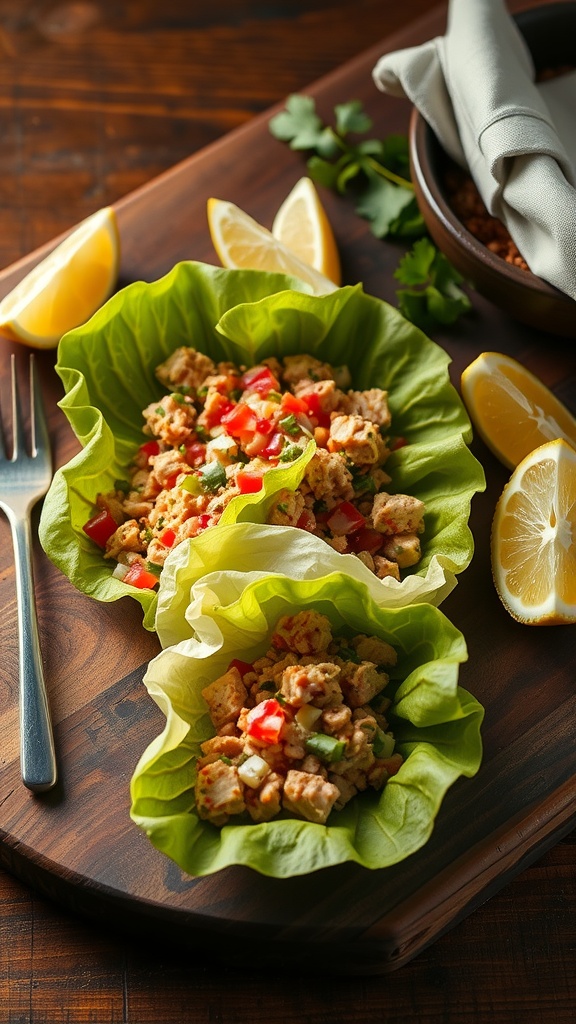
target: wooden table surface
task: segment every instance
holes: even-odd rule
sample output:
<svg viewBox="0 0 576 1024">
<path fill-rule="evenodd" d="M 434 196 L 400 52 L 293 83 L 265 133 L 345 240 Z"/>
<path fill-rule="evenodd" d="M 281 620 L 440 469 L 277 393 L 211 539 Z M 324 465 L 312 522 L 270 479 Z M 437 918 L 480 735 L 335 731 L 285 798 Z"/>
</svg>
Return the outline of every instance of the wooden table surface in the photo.
<svg viewBox="0 0 576 1024">
<path fill-rule="evenodd" d="M 0 0 L 0 120 L 3 142 L 0 154 L 0 267 L 6 267 L 99 208 L 118 199 L 288 95 L 299 90 L 430 9 L 429 0 L 405 0 L 402 4 L 365 0 L 352 4 L 331 0 L 291 0 L 287 3 L 223 0 L 214 5 L 148 0 L 54 3 L 23 0 Z M 281 962 L 275 972 L 259 970 L 258 948 L 254 949 L 254 971 L 235 970 L 233 951 L 223 949 L 221 962 L 213 966 L 101 929 L 46 900 L 7 873 L 0 872 L 0 1022 L 194 1022 L 357 1022 L 372 1021 L 462 1024 L 469 1022 L 567 1022 L 573 1020 L 576 985 L 576 835 L 572 833 L 472 914 L 397 972 L 378 978 L 327 979 L 293 972 Z"/>
</svg>

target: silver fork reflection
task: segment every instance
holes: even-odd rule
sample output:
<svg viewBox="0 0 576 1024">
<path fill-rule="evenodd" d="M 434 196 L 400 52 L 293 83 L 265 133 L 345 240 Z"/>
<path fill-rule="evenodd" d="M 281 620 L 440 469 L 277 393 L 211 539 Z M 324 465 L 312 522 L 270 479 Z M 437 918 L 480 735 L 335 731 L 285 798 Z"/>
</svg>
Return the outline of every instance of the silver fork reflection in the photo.
<svg viewBox="0 0 576 1024">
<path fill-rule="evenodd" d="M 19 636 L 19 676 L 20 758 L 22 781 L 33 792 L 47 791 L 55 784 L 57 775 L 53 735 L 40 649 L 34 588 L 32 558 L 32 539 L 30 515 L 34 504 L 46 493 L 52 477 L 52 465 L 49 437 L 34 358 L 30 355 L 30 391 L 31 431 L 30 452 L 26 451 L 24 432 L 14 354 L 11 361 L 13 451 L 11 458 L 7 457 L 5 439 L 0 434 L 0 506 L 6 514 L 11 528 L 14 550 Z"/>
</svg>

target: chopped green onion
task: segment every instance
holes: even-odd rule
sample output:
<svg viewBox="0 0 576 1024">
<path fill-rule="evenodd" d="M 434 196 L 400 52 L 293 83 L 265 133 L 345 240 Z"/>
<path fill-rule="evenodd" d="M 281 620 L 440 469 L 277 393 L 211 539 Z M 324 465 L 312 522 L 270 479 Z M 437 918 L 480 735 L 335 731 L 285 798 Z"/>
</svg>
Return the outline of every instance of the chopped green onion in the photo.
<svg viewBox="0 0 576 1024">
<path fill-rule="evenodd" d="M 220 487 L 226 485 L 227 479 L 225 469 L 219 461 L 214 461 L 200 468 L 201 479 L 201 483 L 204 490 L 215 491 Z"/>
<path fill-rule="evenodd" d="M 130 485 L 128 481 L 124 479 L 118 479 L 114 481 L 114 488 L 116 491 L 120 491 L 126 494 L 130 491 Z"/>
<path fill-rule="evenodd" d="M 158 578 L 160 577 L 162 570 L 162 566 L 159 565 L 150 561 L 146 561 L 146 569 Z"/>
<path fill-rule="evenodd" d="M 301 428 L 296 419 L 293 413 L 291 413 L 279 420 L 279 425 L 287 434 L 296 435 L 301 432 Z"/>
<path fill-rule="evenodd" d="M 280 462 L 289 462 L 293 461 L 302 454 L 303 449 L 299 446 L 294 444 L 288 444 L 282 451 L 278 457 Z"/>
<path fill-rule="evenodd" d="M 241 398 L 243 393 L 242 389 L 234 389 L 229 392 L 229 398 L 235 402 L 239 402 L 240 398 Z"/>
<path fill-rule="evenodd" d="M 203 488 L 200 479 L 197 473 L 189 473 L 179 483 L 180 488 L 196 496 L 201 495 Z"/>
<path fill-rule="evenodd" d="M 346 742 L 342 740 L 337 740 L 335 737 L 320 733 L 314 733 L 306 740 L 305 747 L 307 752 L 316 756 L 321 760 L 330 763 L 336 762 L 342 760 L 346 747 Z"/>
<path fill-rule="evenodd" d="M 155 413 L 160 416 L 165 416 L 166 414 L 164 409 L 161 405 L 155 408 Z"/>
<path fill-rule="evenodd" d="M 364 492 L 372 494 L 376 493 L 376 484 L 372 475 L 368 473 L 364 473 L 353 476 L 352 482 L 355 492 Z"/>
</svg>

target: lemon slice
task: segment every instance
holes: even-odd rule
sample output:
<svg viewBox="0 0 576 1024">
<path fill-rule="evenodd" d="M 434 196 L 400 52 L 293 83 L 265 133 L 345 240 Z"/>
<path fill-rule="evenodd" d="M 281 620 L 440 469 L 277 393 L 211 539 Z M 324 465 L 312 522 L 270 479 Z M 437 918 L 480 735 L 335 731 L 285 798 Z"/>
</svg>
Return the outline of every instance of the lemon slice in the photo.
<svg viewBox="0 0 576 1024">
<path fill-rule="evenodd" d="M 304 176 L 296 184 L 277 211 L 272 227 L 272 234 L 302 260 L 339 286 L 341 279 L 340 262 L 338 248 L 331 225 L 312 180 Z"/>
<path fill-rule="evenodd" d="M 49 255 L 32 269 L 0 303 L 0 330 L 13 340 L 20 341 L 36 348 L 51 348 L 56 346 L 63 334 L 86 321 L 110 295 L 117 281 L 120 249 L 115 213 L 110 206 L 98 211 L 79 224 Z"/>
<path fill-rule="evenodd" d="M 495 352 L 484 352 L 464 370 L 461 380 L 461 391 L 471 419 L 479 435 L 491 451 L 503 464 L 512 469 L 529 453 L 539 446 L 551 440 L 562 438 L 576 447 L 576 420 L 569 411 L 539 379 L 511 357 Z"/>
<path fill-rule="evenodd" d="M 208 223 L 213 245 L 223 266 L 236 269 L 252 269 L 283 273 L 295 276 L 310 285 L 315 295 L 324 294 L 336 290 L 337 285 L 301 259 L 271 233 L 236 205 L 228 201 L 211 198 L 207 204 Z"/>
<path fill-rule="evenodd" d="M 524 623 L 535 625 L 576 623 L 576 451 L 561 438 L 541 445 L 520 462 L 503 491 L 497 505 L 493 522 L 491 545 L 492 571 L 497 592 L 503 604 L 514 618 Z"/>
</svg>

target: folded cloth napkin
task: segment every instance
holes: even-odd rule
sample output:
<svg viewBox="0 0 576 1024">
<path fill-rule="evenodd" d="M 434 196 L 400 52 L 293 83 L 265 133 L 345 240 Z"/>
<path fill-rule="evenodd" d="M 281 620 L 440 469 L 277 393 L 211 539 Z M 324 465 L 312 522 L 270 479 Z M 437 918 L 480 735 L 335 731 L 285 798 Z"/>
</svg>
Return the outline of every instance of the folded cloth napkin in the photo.
<svg viewBox="0 0 576 1024">
<path fill-rule="evenodd" d="M 381 56 L 372 74 L 382 92 L 409 98 L 429 123 L 446 151 L 462 166 L 469 170 L 488 210 L 504 223 L 531 270 L 576 300 L 576 70 L 536 85 L 534 67 L 527 45 L 502 0 L 450 0 L 446 34 L 424 44 Z"/>
</svg>

